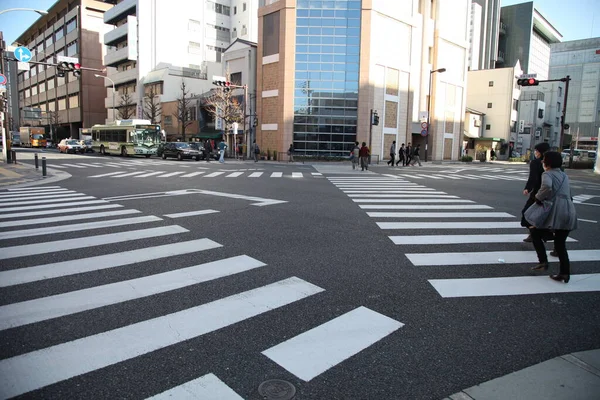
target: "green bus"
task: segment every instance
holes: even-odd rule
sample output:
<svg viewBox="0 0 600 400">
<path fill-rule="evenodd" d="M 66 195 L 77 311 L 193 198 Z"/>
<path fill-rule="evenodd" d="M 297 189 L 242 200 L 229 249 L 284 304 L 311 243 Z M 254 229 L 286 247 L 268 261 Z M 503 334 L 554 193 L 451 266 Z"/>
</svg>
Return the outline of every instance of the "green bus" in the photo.
<svg viewBox="0 0 600 400">
<path fill-rule="evenodd" d="M 160 125 L 152 123 L 148 120 L 129 119 L 131 120 L 118 120 L 111 124 L 105 125 L 94 125 L 91 129 L 93 150 L 98 152 L 103 155 L 112 154 L 119 154 L 125 157 L 131 155 L 142 155 L 148 158 L 152 155 L 156 155 L 157 148 L 162 139 L 162 135 Z"/>
</svg>

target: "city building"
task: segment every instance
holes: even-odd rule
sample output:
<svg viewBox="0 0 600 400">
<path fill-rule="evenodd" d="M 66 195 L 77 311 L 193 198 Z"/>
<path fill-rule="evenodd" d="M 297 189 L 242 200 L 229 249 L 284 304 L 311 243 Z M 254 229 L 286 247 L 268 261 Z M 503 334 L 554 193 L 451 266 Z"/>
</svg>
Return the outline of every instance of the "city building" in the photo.
<svg viewBox="0 0 600 400">
<path fill-rule="evenodd" d="M 482 124 L 483 128 L 481 136 L 478 140 L 467 136 L 468 144 L 467 150 L 469 154 L 480 149 L 495 150 L 499 159 L 508 158 L 510 154 L 509 148 L 518 150 L 519 145 L 518 138 L 518 117 L 520 88 L 517 84 L 517 79 L 522 73 L 518 60 L 513 68 L 505 68 L 487 69 L 468 72 L 467 107 L 485 113 Z"/>
<path fill-rule="evenodd" d="M 461 152 L 466 90 L 470 1 L 425 1 L 413 0 L 401 1 L 367 0 L 359 1 L 261 0 L 258 12 L 259 22 L 257 80 L 257 104 L 258 116 L 257 141 L 261 149 L 285 152 L 292 143 L 298 155 L 347 156 L 355 141 L 365 142 L 370 146 L 374 161 L 389 157 L 389 148 L 394 140 L 398 144 L 410 142 L 421 145 L 421 157 L 432 160 L 457 159 Z M 376 112 L 380 119 L 380 124 L 373 126 L 371 116 Z M 389 49 L 393 37 L 393 52 Z"/>
<path fill-rule="evenodd" d="M 569 125 L 569 132 L 572 141 L 576 143 L 576 147 L 583 149 L 596 150 L 598 143 L 598 132 L 600 128 L 600 37 L 552 44 L 551 48 L 550 65 L 550 79 L 560 79 L 570 76 L 567 102 L 565 123 Z"/>
<path fill-rule="evenodd" d="M 219 0 L 215 1 L 205 0 L 192 5 L 186 0 L 159 1 L 155 0 L 122 0 L 104 14 L 104 23 L 113 26 L 104 36 L 104 43 L 108 46 L 105 58 L 108 73 L 104 83 L 108 90 L 105 101 L 106 109 L 117 109 L 116 118 L 132 117 L 150 119 L 161 124 L 168 140 L 186 139 L 191 135 L 198 136 L 204 123 L 198 111 L 198 96 L 211 90 L 213 76 L 222 76 L 222 58 L 225 51 L 235 39 L 256 40 L 257 32 L 256 13 L 258 1 Z M 149 109 L 155 109 L 159 104 L 160 115 L 148 115 Z M 186 108 L 186 112 L 181 111 L 182 106 Z M 113 83 L 116 93 L 112 93 Z"/>
<path fill-rule="evenodd" d="M 102 38 L 105 29 L 102 19 L 104 12 L 111 7 L 104 2 L 92 0 L 59 0 L 42 16 L 19 36 L 14 44 L 30 48 L 32 55 L 28 70 L 18 72 L 19 107 L 21 110 L 20 125 L 45 126 L 47 132 L 52 134 L 54 140 L 66 137 L 79 137 L 80 129 L 104 122 L 106 118 L 106 110 L 104 106 L 105 88 L 94 76 L 94 72 L 83 70 L 80 77 L 72 73 L 66 73 L 63 77 L 59 76 L 56 67 L 44 64 L 55 64 L 60 56 L 70 57 L 77 60 L 83 67 L 101 70 L 103 49 Z"/>
<path fill-rule="evenodd" d="M 2 127 L 6 129 L 7 133 L 12 132 L 19 131 L 20 115 L 19 105 L 17 67 L 15 63 L 8 61 L 14 59 L 13 46 L 8 46 L 3 39 L 3 34 L 0 30 L 0 72 L 6 76 L 7 81 L 4 85 L 6 90 L 0 90 L 0 96 L 4 96 L 6 100 L 5 110 L 3 116 L 6 120 L 5 123 L 1 123 Z"/>
<path fill-rule="evenodd" d="M 469 66 L 470 70 L 489 69 L 493 69 L 498 59 L 498 45 L 500 36 L 506 34 L 506 25 L 500 21 L 501 5 L 501 0 L 472 0 L 471 19 Z"/>
<path fill-rule="evenodd" d="M 549 79 L 550 45 L 561 41 L 562 36 L 552 25 L 535 7 L 533 1 L 509 6 L 502 7 L 500 17 L 500 30 L 496 68 L 512 67 L 519 61 L 524 74 L 537 74 L 537 79 L 542 80 Z"/>
</svg>

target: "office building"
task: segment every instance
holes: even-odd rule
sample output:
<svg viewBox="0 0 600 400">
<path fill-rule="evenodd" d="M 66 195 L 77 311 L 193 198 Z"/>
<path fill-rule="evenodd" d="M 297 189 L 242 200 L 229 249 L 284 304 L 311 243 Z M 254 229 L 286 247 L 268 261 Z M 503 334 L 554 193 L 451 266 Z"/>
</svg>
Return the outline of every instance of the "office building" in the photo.
<svg viewBox="0 0 600 400">
<path fill-rule="evenodd" d="M 258 12 L 259 19 L 257 85 L 258 120 L 257 141 L 263 150 L 269 149 L 285 152 L 292 143 L 298 154 L 333 156 L 346 156 L 356 141 L 370 144 L 373 160 L 387 158 L 392 142 L 421 144 L 421 159 L 425 156 L 427 146 L 429 160 L 456 159 L 460 156 L 465 105 L 470 1 L 400 1 L 366 0 L 360 1 L 262 0 Z M 429 104 L 429 137 L 422 136 L 422 123 L 426 123 Z M 371 116 L 375 111 L 379 117 L 379 124 L 372 127 Z"/>
<path fill-rule="evenodd" d="M 550 73 L 550 79 L 561 79 L 567 76 L 571 78 L 569 85 L 565 121 L 569 126 L 568 132 L 578 148 L 593 150 L 597 149 L 598 139 L 598 133 L 600 126 L 600 37 L 552 44 L 551 48 Z"/>
<path fill-rule="evenodd" d="M 80 78 L 69 72 L 63 77 L 58 76 L 56 67 L 37 63 L 55 64 L 61 55 L 76 59 L 84 68 L 102 69 L 102 37 L 105 29 L 102 19 L 104 12 L 111 7 L 101 1 L 89 0 L 59 0 L 41 17 L 18 37 L 15 44 L 29 48 L 32 53 L 32 60 L 29 64 L 29 70 L 18 72 L 19 107 L 22 111 L 20 125 L 47 126 L 47 132 L 52 132 L 55 140 L 66 137 L 79 137 L 79 129 L 106 121 L 106 111 L 104 104 L 105 90 L 101 82 L 96 79 L 92 71 L 82 71 Z"/>
<path fill-rule="evenodd" d="M 506 34 L 506 25 L 500 21 L 501 4 L 501 0 L 473 0 L 471 12 L 469 66 L 470 70 L 491 69 L 495 68 L 498 57 L 498 45 L 500 37 Z"/>
</svg>

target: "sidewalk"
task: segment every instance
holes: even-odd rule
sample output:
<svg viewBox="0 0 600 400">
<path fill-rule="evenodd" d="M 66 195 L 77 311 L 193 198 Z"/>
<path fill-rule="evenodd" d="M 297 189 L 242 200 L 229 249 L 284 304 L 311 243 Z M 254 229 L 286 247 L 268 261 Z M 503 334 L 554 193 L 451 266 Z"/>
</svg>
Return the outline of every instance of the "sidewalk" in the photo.
<svg viewBox="0 0 600 400">
<path fill-rule="evenodd" d="M 58 171 L 47 167 L 47 175 L 44 179 L 42 175 L 41 164 L 37 171 L 34 166 L 18 162 L 17 164 L 12 164 L 5 163 L 2 157 L 0 157 L 0 190 L 9 188 L 30 186 L 47 184 L 57 182 L 71 177 L 71 175 L 63 171 Z"/>
<path fill-rule="evenodd" d="M 450 396 L 443 400 L 497 400 L 516 399 L 531 400 L 600 400 L 600 349 L 559 356 L 552 359 L 489 381 L 463 390 Z"/>
</svg>

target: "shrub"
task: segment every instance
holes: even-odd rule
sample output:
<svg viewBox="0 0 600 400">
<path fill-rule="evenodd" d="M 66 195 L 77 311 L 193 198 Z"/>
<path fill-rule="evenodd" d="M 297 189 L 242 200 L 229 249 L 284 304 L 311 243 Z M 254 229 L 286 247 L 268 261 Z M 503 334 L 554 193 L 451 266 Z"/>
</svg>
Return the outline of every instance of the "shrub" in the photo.
<svg viewBox="0 0 600 400">
<path fill-rule="evenodd" d="M 473 161 L 473 157 L 469 156 L 462 156 L 461 161 L 464 162 L 471 162 Z"/>
</svg>

